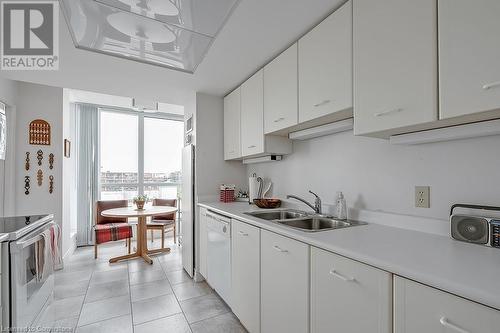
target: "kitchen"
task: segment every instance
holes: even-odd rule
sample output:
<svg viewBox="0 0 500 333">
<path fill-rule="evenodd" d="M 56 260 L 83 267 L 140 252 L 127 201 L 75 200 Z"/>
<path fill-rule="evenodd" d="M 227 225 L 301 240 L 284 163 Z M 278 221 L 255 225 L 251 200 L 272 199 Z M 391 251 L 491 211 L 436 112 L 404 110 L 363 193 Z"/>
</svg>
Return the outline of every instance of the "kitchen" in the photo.
<svg viewBox="0 0 500 333">
<path fill-rule="evenodd" d="M 184 106 L 184 141 L 179 212 L 179 244 L 166 239 L 171 252 L 153 255 L 150 266 L 140 258 L 108 264 L 111 254 L 128 256 L 122 243 L 114 248 L 104 246 L 96 265 L 119 271 L 124 264 L 131 278 L 139 269 L 152 276 L 163 270 L 168 286 L 147 304 L 163 309 L 139 315 L 140 300 L 131 301 L 130 309 L 104 316 L 92 321 L 87 312 L 79 310 L 71 315 L 77 322 L 63 322 L 76 331 L 118 329 L 117 318 L 123 318 L 124 331 L 193 332 L 475 332 L 494 333 L 500 326 L 500 295 L 498 290 L 500 209 L 498 204 L 500 117 L 499 68 L 495 61 L 500 54 L 496 41 L 500 8 L 494 0 L 450 0 L 400 1 L 383 0 L 315 1 L 305 10 L 301 1 L 259 3 L 229 1 L 211 45 L 198 65 L 180 72 L 150 65 L 159 59 L 121 59 L 107 55 L 107 48 L 93 55 L 72 30 L 81 27 L 71 19 L 61 25 L 62 51 L 70 63 L 56 72 L 2 71 L 1 96 L 7 107 L 7 122 L 16 121 L 16 145 L 24 141 L 24 121 L 37 116 L 29 102 L 9 97 L 9 82 L 18 82 L 17 95 L 32 96 L 57 89 L 65 105 L 67 87 L 126 99 L 121 108 L 140 101 L 159 101 L 142 109 L 158 111 L 159 102 L 179 104 Z M 24 166 L 24 157 L 8 149 L 3 165 L 3 216 L 52 212 L 62 231 L 62 257 L 68 267 L 92 264 L 87 247 L 77 247 L 66 226 L 72 215 L 65 185 L 53 198 L 27 199 L 13 170 Z M 37 112 L 56 124 L 54 145 L 67 136 L 66 109 L 60 117 L 49 103 Z M 93 57 L 107 66 L 77 68 L 75 61 Z M 91 80 L 91 76 L 118 78 L 122 75 L 120 87 Z M 56 159 L 56 179 L 68 180 L 75 176 L 69 167 L 60 171 Z M 130 73 L 152 81 L 142 85 L 124 75 L 121 68 L 130 68 Z M 256 29 L 253 17 L 262 13 L 262 24 Z M 6 193 L 15 188 L 17 203 Z M 67 7 L 62 0 L 62 15 L 68 15 Z M 133 247 L 142 248 L 132 236 Z M 84 6 L 100 5 L 83 0 Z M 259 6 L 268 6 L 264 14 Z"/>
</svg>

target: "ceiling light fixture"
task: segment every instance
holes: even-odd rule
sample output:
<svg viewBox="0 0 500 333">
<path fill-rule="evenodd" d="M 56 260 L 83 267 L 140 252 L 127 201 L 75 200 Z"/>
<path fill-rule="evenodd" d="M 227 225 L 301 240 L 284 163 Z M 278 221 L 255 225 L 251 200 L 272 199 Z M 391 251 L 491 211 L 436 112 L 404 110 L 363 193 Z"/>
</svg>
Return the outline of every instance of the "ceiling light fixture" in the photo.
<svg viewBox="0 0 500 333">
<path fill-rule="evenodd" d="M 78 48 L 111 55 L 127 59 L 169 68 L 190 73 L 194 72 L 203 59 L 216 36 L 239 1 L 237 0 L 84 0 L 61 0 L 62 9 L 71 33 L 74 44 Z"/>
</svg>

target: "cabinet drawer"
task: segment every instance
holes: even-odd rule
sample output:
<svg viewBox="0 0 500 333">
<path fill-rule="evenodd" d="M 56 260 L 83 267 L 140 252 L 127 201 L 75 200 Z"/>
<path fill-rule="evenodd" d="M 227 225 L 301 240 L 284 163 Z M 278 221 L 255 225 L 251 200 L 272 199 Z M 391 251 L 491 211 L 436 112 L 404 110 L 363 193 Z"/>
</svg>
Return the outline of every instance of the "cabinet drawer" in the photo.
<svg viewBox="0 0 500 333">
<path fill-rule="evenodd" d="M 388 333 L 392 332 L 392 274 L 326 251 L 318 249 L 313 247 L 311 251 L 311 333 L 328 332 L 357 333 L 359 332 Z"/>
<path fill-rule="evenodd" d="M 500 330 L 500 312 L 479 304 L 439 290 L 405 279 L 397 276 L 394 281 L 394 302 L 395 333 L 420 333 L 424 332 L 433 333 L 498 333 Z"/>
</svg>

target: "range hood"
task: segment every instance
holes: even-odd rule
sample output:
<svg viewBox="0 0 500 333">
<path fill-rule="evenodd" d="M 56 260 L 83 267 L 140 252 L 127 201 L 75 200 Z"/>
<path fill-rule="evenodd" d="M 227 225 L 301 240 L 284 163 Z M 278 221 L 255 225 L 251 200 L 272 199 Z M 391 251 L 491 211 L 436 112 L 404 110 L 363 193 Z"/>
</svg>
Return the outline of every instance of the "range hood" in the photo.
<svg viewBox="0 0 500 333">
<path fill-rule="evenodd" d="M 203 59 L 218 32 L 222 27 L 239 0 L 61 0 L 62 9 L 76 47 L 83 49 L 191 73 L 194 72 Z"/>
</svg>

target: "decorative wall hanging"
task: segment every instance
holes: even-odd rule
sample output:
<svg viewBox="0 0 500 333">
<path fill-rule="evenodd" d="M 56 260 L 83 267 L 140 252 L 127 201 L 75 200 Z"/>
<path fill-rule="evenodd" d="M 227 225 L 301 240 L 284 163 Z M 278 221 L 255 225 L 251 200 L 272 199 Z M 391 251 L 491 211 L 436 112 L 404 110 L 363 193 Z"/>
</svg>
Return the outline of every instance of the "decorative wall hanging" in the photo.
<svg viewBox="0 0 500 333">
<path fill-rule="evenodd" d="M 49 169 L 53 170 L 51 169 L 53 169 L 54 159 L 54 155 L 55 154 L 51 153 L 49 155 Z"/>
<path fill-rule="evenodd" d="M 54 180 L 53 182 L 54 178 L 53 175 L 50 175 L 49 178 L 49 193 L 53 194 L 51 193 L 53 193 L 53 188 Z"/>
<path fill-rule="evenodd" d="M 65 139 L 64 142 L 64 157 L 70 158 L 71 152 L 71 142 L 67 139 Z"/>
<path fill-rule="evenodd" d="M 37 172 L 37 180 L 38 186 L 41 186 L 43 181 L 43 172 L 40 168 Z"/>
<path fill-rule="evenodd" d="M 29 195 L 30 191 L 29 193 L 30 187 L 30 176 L 25 176 L 25 185 L 24 187 L 25 191 L 25 195 Z"/>
<path fill-rule="evenodd" d="M 29 143 L 33 145 L 51 145 L 51 129 L 50 125 L 47 121 L 40 119 L 36 119 L 31 122 L 29 126 Z"/>
<path fill-rule="evenodd" d="M 30 153 L 28 152 L 26 152 L 25 166 L 25 170 L 28 171 L 30 168 L 30 157 L 29 159 Z"/>
<path fill-rule="evenodd" d="M 43 153 L 43 151 L 42 150 L 38 150 L 37 153 L 37 158 L 39 167 L 40 166 L 42 165 Z"/>
</svg>

